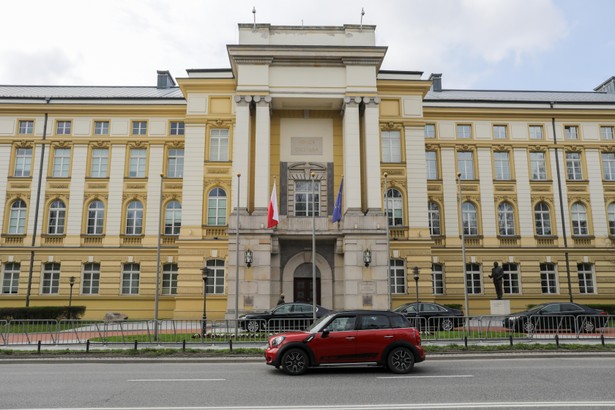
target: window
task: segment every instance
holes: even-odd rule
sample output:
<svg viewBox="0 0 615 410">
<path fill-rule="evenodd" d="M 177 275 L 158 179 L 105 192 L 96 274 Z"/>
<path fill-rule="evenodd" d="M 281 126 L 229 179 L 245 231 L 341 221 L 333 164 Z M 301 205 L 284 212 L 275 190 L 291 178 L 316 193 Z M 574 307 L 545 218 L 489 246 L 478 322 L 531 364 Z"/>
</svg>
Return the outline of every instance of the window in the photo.
<svg viewBox="0 0 615 410">
<path fill-rule="evenodd" d="M 177 293 L 178 267 L 178 265 L 174 263 L 171 263 L 163 265 L 162 282 L 162 295 L 176 295 Z"/>
<path fill-rule="evenodd" d="M 64 202 L 60 200 L 56 200 L 51 203 L 49 210 L 48 225 L 47 234 L 52 235 L 64 235 L 64 229 L 66 212 L 66 208 Z"/>
<path fill-rule="evenodd" d="M 229 129 L 212 129 L 210 132 L 210 161 L 228 161 L 229 157 Z"/>
<path fill-rule="evenodd" d="M 432 290 L 434 295 L 444 295 L 444 280 L 443 265 L 438 263 L 432 263 Z"/>
<path fill-rule="evenodd" d="M 404 223 L 403 218 L 403 201 L 401 192 L 396 189 L 388 189 L 386 194 L 385 201 L 386 201 L 385 208 L 387 213 L 388 221 L 389 226 L 403 226 Z"/>
<path fill-rule="evenodd" d="M 213 260 L 209 260 L 206 262 L 206 266 L 209 270 L 209 271 L 206 283 L 207 287 L 207 294 L 224 294 L 225 290 L 225 271 L 224 260 L 215 259 Z"/>
<path fill-rule="evenodd" d="M 294 200 L 295 212 L 295 216 L 319 216 L 320 212 L 320 181 L 312 180 L 294 180 L 295 189 Z"/>
<path fill-rule="evenodd" d="M 127 263 L 123 265 L 122 278 L 122 294 L 127 295 L 139 294 L 140 270 L 140 265 L 137 263 Z"/>
<path fill-rule="evenodd" d="M 503 292 L 506 294 L 520 294 L 519 277 L 519 271 L 518 264 L 512 263 L 504 263 L 502 266 L 504 272 L 503 283 Z"/>
<path fill-rule="evenodd" d="M 382 131 L 382 161 L 386 163 L 401 163 L 401 135 L 400 131 Z"/>
<path fill-rule="evenodd" d="M 502 202 L 498 207 L 498 220 L 499 236 L 515 236 L 515 229 L 514 212 L 513 208 L 511 204 L 507 202 Z"/>
<path fill-rule="evenodd" d="M 109 135 L 109 121 L 95 121 L 95 130 L 94 134 L 97 135 Z"/>
<path fill-rule="evenodd" d="M 593 275 L 593 265 L 590 263 L 577 263 L 578 272 L 579 288 L 579 293 L 584 294 L 591 294 L 595 292 L 594 286 Z"/>
<path fill-rule="evenodd" d="M 569 180 L 582 180 L 581 158 L 581 154 L 577 152 L 567 152 L 566 156 L 567 176 Z"/>
<path fill-rule="evenodd" d="M 564 126 L 565 135 L 565 139 L 568 140 L 577 140 L 579 135 L 577 126 Z"/>
<path fill-rule="evenodd" d="M 14 176 L 19 177 L 29 177 L 31 168 L 32 160 L 32 148 L 16 148 L 16 154 L 15 163 Z"/>
<path fill-rule="evenodd" d="M 505 125 L 494 125 L 493 128 L 493 138 L 496 139 L 506 139 L 507 137 L 507 126 Z"/>
<path fill-rule="evenodd" d="M 19 134 L 26 135 L 32 135 L 33 133 L 34 121 L 30 120 L 21 120 L 23 121 L 19 121 Z"/>
<path fill-rule="evenodd" d="M 615 181 L 615 153 L 602 153 L 602 161 L 604 180 L 611 181 Z"/>
<path fill-rule="evenodd" d="M 134 200 L 129 203 L 127 207 L 126 220 L 126 227 L 125 231 L 126 235 L 141 235 L 143 226 L 143 207 L 140 201 Z"/>
<path fill-rule="evenodd" d="M 71 133 L 71 121 L 58 121 L 56 125 L 56 134 L 59 135 L 70 135 Z"/>
<path fill-rule="evenodd" d="M 555 264 L 551 263 L 540 263 L 540 270 L 541 288 L 543 294 L 554 294 L 558 293 L 557 288 L 557 276 L 555 268 Z"/>
<path fill-rule="evenodd" d="M 20 263 L 12 262 L 8 262 L 3 265 L 2 289 L 1 294 L 17 294 L 18 290 L 20 270 Z"/>
<path fill-rule="evenodd" d="M 85 263 L 83 270 L 82 294 L 89 295 L 94 295 L 99 293 L 100 277 L 100 263 Z"/>
<path fill-rule="evenodd" d="M 464 235 L 474 236 L 478 236 L 478 225 L 477 210 L 474 204 L 465 201 L 462 205 L 462 217 L 463 231 Z"/>
<path fill-rule="evenodd" d="M 494 156 L 495 178 L 497 180 L 511 180 L 509 157 L 509 152 L 494 152 Z"/>
<path fill-rule="evenodd" d="M 544 202 L 540 202 L 535 205 L 534 209 L 535 227 L 537 236 L 550 236 L 552 231 L 551 229 L 550 214 L 550 210 L 548 205 Z"/>
<path fill-rule="evenodd" d="M 426 124 L 424 127 L 424 138 L 435 138 L 436 136 L 436 129 L 435 124 Z"/>
<path fill-rule="evenodd" d="M 546 165 L 546 160 L 544 152 L 530 152 L 530 176 L 531 180 L 547 180 Z"/>
<path fill-rule="evenodd" d="M 173 135 L 185 135 L 185 123 L 182 121 L 172 121 L 170 124 L 170 134 Z"/>
<path fill-rule="evenodd" d="M 481 294 L 482 292 L 481 274 L 480 265 L 476 263 L 466 263 L 466 286 L 468 294 Z"/>
<path fill-rule="evenodd" d="M 614 138 L 614 127 L 612 126 L 602 126 L 600 127 L 600 131 L 601 139 L 604 140 L 613 140 Z"/>
<path fill-rule="evenodd" d="M 92 155 L 90 171 L 90 177 L 97 178 L 106 178 L 108 170 L 108 148 L 93 148 L 92 151 Z"/>
<path fill-rule="evenodd" d="M 53 167 L 52 176 L 64 178 L 68 177 L 69 172 L 70 156 L 70 148 L 55 148 L 54 151 Z"/>
<path fill-rule="evenodd" d="M 471 125 L 467 124 L 460 124 L 462 125 L 457 125 L 456 130 L 456 134 L 457 138 L 464 139 L 471 138 L 471 134 L 472 129 Z"/>
<path fill-rule="evenodd" d="M 543 127 L 540 125 L 530 125 L 529 127 L 529 131 L 530 139 L 539 139 L 537 140 L 543 139 Z"/>
<path fill-rule="evenodd" d="M 183 178 L 184 160 L 184 149 L 168 149 L 167 172 L 167 177 L 172 178 Z"/>
<path fill-rule="evenodd" d="M 43 269 L 43 273 L 41 290 L 41 294 L 58 294 L 59 289 L 60 275 L 60 263 L 45 263 Z"/>
<path fill-rule="evenodd" d="M 176 200 L 172 200 L 166 205 L 165 212 L 165 216 L 164 235 L 172 235 L 176 236 L 180 234 L 181 224 L 181 204 Z"/>
<path fill-rule="evenodd" d="M 9 234 L 21 235 L 25 233 L 26 209 L 26 205 L 24 201 L 20 199 L 13 201 L 10 209 L 9 224 Z"/>
<path fill-rule="evenodd" d="M 223 189 L 219 188 L 215 188 L 210 191 L 208 198 L 208 217 L 207 221 L 208 225 L 217 226 L 226 225 L 227 199 L 226 193 Z"/>
<path fill-rule="evenodd" d="M 426 162 L 427 180 L 437 180 L 438 178 L 437 151 L 426 151 Z"/>
<path fill-rule="evenodd" d="M 390 278 L 391 294 L 406 294 L 406 285 L 405 281 L 406 275 L 404 261 L 400 259 L 390 259 Z"/>
<path fill-rule="evenodd" d="M 90 203 L 88 207 L 88 213 L 86 233 L 88 235 L 102 235 L 103 231 L 104 215 L 104 205 L 100 200 L 95 200 Z"/>
<path fill-rule="evenodd" d="M 573 235 L 588 235 L 587 215 L 585 206 L 578 202 L 572 205 L 572 225 Z"/>
<path fill-rule="evenodd" d="M 457 153 L 458 163 L 458 172 L 461 174 L 460 177 L 463 180 L 474 180 L 474 171 L 473 152 L 469 151 L 461 151 Z"/>
<path fill-rule="evenodd" d="M 129 177 L 134 178 L 144 178 L 146 174 L 146 149 L 142 148 L 131 148 L 130 151 L 129 174 Z"/>
<path fill-rule="evenodd" d="M 133 121 L 132 124 L 132 134 L 135 135 L 147 135 L 147 122 L 145 121 Z"/>
<path fill-rule="evenodd" d="M 615 202 L 608 205 L 608 217 L 609 235 L 614 236 L 615 236 Z"/>
<path fill-rule="evenodd" d="M 441 236 L 440 210 L 439 205 L 435 202 L 431 201 L 428 204 L 428 218 L 430 233 L 431 236 Z"/>
</svg>

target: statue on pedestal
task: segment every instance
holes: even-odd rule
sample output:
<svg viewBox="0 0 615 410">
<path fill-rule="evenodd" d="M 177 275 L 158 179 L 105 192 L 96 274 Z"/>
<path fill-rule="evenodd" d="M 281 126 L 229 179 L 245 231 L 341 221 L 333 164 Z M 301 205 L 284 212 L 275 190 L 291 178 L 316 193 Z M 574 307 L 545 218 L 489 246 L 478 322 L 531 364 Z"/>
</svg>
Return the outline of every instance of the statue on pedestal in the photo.
<svg viewBox="0 0 615 410">
<path fill-rule="evenodd" d="M 498 265 L 498 262 L 494 262 L 492 270 L 492 274 L 488 277 L 493 279 L 494 284 L 498 300 L 501 300 L 503 295 L 503 282 L 504 272 L 502 267 Z"/>
</svg>

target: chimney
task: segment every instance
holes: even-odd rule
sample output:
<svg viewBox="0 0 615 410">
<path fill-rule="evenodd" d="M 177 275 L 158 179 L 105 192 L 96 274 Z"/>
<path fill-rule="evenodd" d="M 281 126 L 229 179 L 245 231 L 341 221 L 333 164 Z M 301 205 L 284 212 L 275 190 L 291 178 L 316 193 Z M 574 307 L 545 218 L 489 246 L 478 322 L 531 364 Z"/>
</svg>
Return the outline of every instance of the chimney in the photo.
<svg viewBox="0 0 615 410">
<path fill-rule="evenodd" d="M 169 71 L 164 71 L 158 70 L 157 73 L 157 88 L 160 89 L 167 89 L 175 86 L 176 84 Z"/>
<path fill-rule="evenodd" d="M 611 94 L 615 94 L 615 76 L 612 76 L 594 89 L 595 92 L 601 92 Z"/>
<path fill-rule="evenodd" d="M 430 81 L 432 81 L 432 88 L 431 86 L 432 91 L 437 92 L 441 92 L 442 90 L 442 74 L 440 73 L 432 73 L 429 78 Z"/>
</svg>

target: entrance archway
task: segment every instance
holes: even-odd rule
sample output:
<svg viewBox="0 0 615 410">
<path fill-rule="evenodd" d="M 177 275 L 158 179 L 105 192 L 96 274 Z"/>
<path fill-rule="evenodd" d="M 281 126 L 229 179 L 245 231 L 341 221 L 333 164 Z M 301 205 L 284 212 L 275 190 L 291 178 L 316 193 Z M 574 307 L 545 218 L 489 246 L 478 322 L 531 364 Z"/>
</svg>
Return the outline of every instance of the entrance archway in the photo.
<svg viewBox="0 0 615 410">
<path fill-rule="evenodd" d="M 306 286 L 306 291 L 309 289 L 311 303 L 311 288 L 308 288 L 312 281 L 312 267 L 311 263 L 312 255 L 311 251 L 304 251 L 298 253 L 291 257 L 285 265 L 281 276 L 282 282 L 282 292 L 287 295 L 287 302 L 295 301 L 295 286 Z M 317 253 L 315 258 L 316 262 L 317 284 L 317 303 L 329 309 L 333 309 L 333 271 L 325 258 Z M 291 294 L 294 300 L 288 299 Z M 299 284 L 303 281 L 303 285 Z"/>
<path fill-rule="evenodd" d="M 313 299 L 313 284 L 312 263 L 303 263 L 296 268 L 293 277 L 293 301 L 296 302 L 312 303 Z M 320 272 L 317 266 L 316 268 L 316 304 L 321 304 L 321 287 Z"/>
</svg>

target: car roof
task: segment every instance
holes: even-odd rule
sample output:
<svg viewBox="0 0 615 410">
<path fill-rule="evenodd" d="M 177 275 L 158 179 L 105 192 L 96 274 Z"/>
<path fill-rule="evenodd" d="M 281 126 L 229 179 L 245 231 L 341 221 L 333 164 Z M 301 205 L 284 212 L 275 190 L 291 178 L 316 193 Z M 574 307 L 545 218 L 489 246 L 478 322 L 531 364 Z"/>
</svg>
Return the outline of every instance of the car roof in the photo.
<svg viewBox="0 0 615 410">
<path fill-rule="evenodd" d="M 360 309 L 356 309 L 354 310 L 346 310 L 334 312 L 336 314 L 353 314 L 362 315 L 375 314 L 396 315 L 400 315 L 400 313 L 386 310 L 370 310 Z"/>
</svg>

